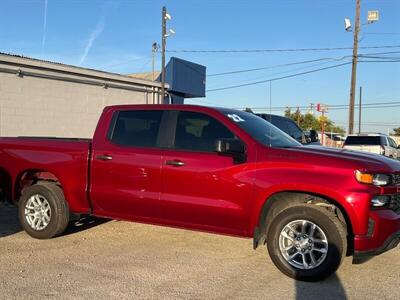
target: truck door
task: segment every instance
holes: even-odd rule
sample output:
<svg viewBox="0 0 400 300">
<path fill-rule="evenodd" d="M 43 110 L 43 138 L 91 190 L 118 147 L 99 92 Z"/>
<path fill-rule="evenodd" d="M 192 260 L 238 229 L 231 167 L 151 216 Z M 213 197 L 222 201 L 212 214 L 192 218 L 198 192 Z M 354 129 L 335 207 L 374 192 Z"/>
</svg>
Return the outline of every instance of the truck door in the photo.
<svg viewBox="0 0 400 300">
<path fill-rule="evenodd" d="M 202 113 L 189 111 L 176 112 L 175 123 L 174 140 L 172 149 L 166 149 L 163 156 L 162 171 L 161 215 L 167 221 L 193 228 L 219 230 L 229 233 L 242 233 L 247 227 L 249 219 L 249 207 L 252 197 L 253 177 L 247 163 L 235 163 L 231 157 L 219 155 L 215 151 L 215 140 L 222 138 L 238 138 L 225 126 L 213 117 Z"/>
<path fill-rule="evenodd" d="M 161 177 L 161 150 L 158 146 L 159 139 L 162 134 L 161 126 L 163 111 L 159 110 L 134 110 L 126 111 L 122 110 L 113 114 L 108 135 L 102 140 L 94 139 L 93 145 L 90 196 L 93 206 L 94 212 L 98 215 L 124 219 L 151 218 L 159 218 L 159 204 Z"/>
</svg>

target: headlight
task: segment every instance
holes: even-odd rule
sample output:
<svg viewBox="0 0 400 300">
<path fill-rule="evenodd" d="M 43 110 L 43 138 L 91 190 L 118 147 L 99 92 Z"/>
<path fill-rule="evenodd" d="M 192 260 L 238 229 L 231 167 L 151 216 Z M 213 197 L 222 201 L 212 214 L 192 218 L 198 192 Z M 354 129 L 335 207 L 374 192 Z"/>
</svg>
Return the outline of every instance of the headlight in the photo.
<svg viewBox="0 0 400 300">
<path fill-rule="evenodd" d="M 391 175 L 382 174 L 378 174 L 364 173 L 360 171 L 356 171 L 355 174 L 356 180 L 361 183 L 367 184 L 371 184 L 377 186 L 382 186 L 390 184 L 391 179 Z"/>
</svg>

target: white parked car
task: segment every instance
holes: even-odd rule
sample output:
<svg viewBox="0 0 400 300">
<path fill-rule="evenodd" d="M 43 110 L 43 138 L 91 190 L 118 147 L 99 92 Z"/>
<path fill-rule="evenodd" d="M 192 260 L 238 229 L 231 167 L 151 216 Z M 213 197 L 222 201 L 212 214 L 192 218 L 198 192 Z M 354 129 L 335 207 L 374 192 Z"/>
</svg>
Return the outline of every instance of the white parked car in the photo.
<svg viewBox="0 0 400 300">
<path fill-rule="evenodd" d="M 373 153 L 382 155 L 396 159 L 400 159 L 400 150 L 395 141 L 390 137 L 386 135 L 382 134 L 361 134 L 357 135 L 348 135 L 344 143 L 343 148 L 351 150 L 355 150 Z"/>
</svg>

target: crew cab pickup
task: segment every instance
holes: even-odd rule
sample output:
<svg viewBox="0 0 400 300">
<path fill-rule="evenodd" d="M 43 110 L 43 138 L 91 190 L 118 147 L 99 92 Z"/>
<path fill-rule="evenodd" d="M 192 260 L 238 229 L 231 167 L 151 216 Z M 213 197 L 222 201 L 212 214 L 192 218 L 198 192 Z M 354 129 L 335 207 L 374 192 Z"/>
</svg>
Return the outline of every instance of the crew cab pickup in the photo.
<svg viewBox="0 0 400 300">
<path fill-rule="evenodd" d="M 349 150 L 361 151 L 373 153 L 386 156 L 392 158 L 396 159 L 400 159 L 400 152 L 399 147 L 393 139 L 389 136 L 382 134 L 360 134 L 356 135 L 348 135 L 342 147 Z"/>
<path fill-rule="evenodd" d="M 25 231 L 34 238 L 45 239 L 61 235 L 73 216 L 86 215 L 156 224 L 253 238 L 254 248 L 266 245 L 273 262 L 285 274 L 296 279 L 310 281 L 320 280 L 335 272 L 346 255 L 357 258 L 379 254 L 397 246 L 400 239 L 400 162 L 380 156 L 341 149 L 305 147 L 270 123 L 250 113 L 230 109 L 183 105 L 130 105 L 106 107 L 103 112 L 92 140 L 45 138 L 0 138 L 0 173 L 1 189 L 6 198 L 18 203 L 20 222 Z"/>
</svg>

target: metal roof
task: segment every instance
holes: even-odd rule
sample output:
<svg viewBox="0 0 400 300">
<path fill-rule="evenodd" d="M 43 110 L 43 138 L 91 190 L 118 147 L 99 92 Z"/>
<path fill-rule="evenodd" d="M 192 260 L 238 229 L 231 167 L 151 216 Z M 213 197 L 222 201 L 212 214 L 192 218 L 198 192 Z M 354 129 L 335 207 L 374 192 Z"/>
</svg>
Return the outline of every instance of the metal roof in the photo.
<svg viewBox="0 0 400 300">
<path fill-rule="evenodd" d="M 18 65 L 19 64 L 30 67 L 53 69 L 57 71 L 80 73 L 80 74 L 88 76 L 101 77 L 105 77 L 116 80 L 120 80 L 140 84 L 151 86 L 161 87 L 161 83 L 146 79 L 142 78 L 136 78 L 123 74 L 115 73 L 83 67 L 72 65 L 56 62 L 34 58 L 29 57 L 22 55 L 17 54 L 0 52 L 0 63 L 5 62 L 8 64 Z"/>
</svg>

